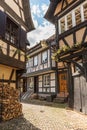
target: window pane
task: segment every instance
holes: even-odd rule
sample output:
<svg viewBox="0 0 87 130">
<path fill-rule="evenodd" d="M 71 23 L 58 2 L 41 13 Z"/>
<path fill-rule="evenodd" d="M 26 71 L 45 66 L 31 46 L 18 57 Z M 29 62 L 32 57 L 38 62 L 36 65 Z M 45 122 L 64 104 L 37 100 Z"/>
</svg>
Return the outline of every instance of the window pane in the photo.
<svg viewBox="0 0 87 130">
<path fill-rule="evenodd" d="M 61 32 L 62 34 L 65 30 L 65 18 L 61 19 L 60 22 Z"/>
<path fill-rule="evenodd" d="M 67 15 L 67 29 L 71 29 L 72 27 L 72 14 L 68 14 L 70 15 Z"/>
<path fill-rule="evenodd" d="M 83 6 L 84 12 L 84 19 L 87 20 L 87 4 L 86 2 Z"/>
<path fill-rule="evenodd" d="M 38 65 L 37 64 L 37 56 L 35 56 L 34 59 L 34 66 Z"/>
<path fill-rule="evenodd" d="M 46 51 L 42 53 L 42 63 L 47 62 L 47 51 Z"/>
<path fill-rule="evenodd" d="M 75 10 L 75 14 L 76 24 L 77 25 L 81 23 L 81 17 L 80 6 L 79 8 Z"/>
<path fill-rule="evenodd" d="M 44 87 L 46 87 L 50 86 L 50 75 L 48 74 L 46 75 L 44 75 L 43 82 Z"/>
<path fill-rule="evenodd" d="M 9 41 L 10 40 L 10 36 L 9 32 L 6 32 L 5 35 L 5 39 Z"/>
</svg>

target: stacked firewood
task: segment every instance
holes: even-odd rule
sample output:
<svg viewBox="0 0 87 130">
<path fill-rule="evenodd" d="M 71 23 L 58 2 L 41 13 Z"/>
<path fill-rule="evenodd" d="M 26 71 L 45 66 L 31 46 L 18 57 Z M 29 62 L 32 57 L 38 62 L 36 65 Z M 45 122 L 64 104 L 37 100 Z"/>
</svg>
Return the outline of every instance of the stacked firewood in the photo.
<svg viewBox="0 0 87 130">
<path fill-rule="evenodd" d="M 19 91 L 13 88 L 8 85 L 4 85 L 0 84 L 0 105 L 1 103 L 0 109 L 0 113 L 2 117 L 2 120 L 10 120 L 11 119 L 19 116 L 22 115 L 22 106 L 19 102 L 18 100 L 19 98 Z"/>
</svg>

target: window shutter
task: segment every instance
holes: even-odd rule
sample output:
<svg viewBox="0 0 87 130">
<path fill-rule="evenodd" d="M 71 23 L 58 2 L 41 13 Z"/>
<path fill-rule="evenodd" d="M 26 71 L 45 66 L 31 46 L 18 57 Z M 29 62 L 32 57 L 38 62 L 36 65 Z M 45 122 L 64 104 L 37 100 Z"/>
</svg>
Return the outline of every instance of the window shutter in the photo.
<svg viewBox="0 0 87 130">
<path fill-rule="evenodd" d="M 26 31 L 21 28 L 20 31 L 20 49 L 24 50 L 25 52 L 26 44 Z"/>
<path fill-rule="evenodd" d="M 6 21 L 6 14 L 4 12 L 0 11 L 0 37 L 4 38 L 5 34 Z"/>
</svg>

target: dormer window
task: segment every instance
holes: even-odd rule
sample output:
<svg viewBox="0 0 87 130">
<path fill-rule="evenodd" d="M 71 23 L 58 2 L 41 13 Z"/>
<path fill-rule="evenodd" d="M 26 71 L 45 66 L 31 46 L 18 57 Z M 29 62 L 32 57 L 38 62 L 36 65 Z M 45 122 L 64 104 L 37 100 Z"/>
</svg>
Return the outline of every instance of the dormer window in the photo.
<svg viewBox="0 0 87 130">
<path fill-rule="evenodd" d="M 12 21 L 8 18 L 7 17 L 6 23 L 6 27 L 5 38 L 6 40 L 11 42 L 13 44 L 17 44 L 18 42 L 18 37 L 17 39 L 18 35 L 18 26 Z"/>
<path fill-rule="evenodd" d="M 47 55 L 47 51 L 44 51 L 42 54 L 42 63 L 46 63 L 48 59 Z"/>
</svg>

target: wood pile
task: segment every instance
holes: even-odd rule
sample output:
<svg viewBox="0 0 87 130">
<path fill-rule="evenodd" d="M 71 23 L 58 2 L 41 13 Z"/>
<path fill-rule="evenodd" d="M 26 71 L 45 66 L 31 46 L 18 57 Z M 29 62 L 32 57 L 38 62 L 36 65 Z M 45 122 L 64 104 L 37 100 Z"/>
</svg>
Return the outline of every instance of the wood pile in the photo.
<svg viewBox="0 0 87 130">
<path fill-rule="evenodd" d="M 15 118 L 21 115 L 22 115 L 22 104 L 20 104 L 18 100 L 19 98 L 19 93 L 20 95 L 19 91 L 13 88 L 8 85 L 3 85 L 3 87 L 1 83 L 0 86 L 0 105 L 1 103 L 0 110 L 0 118 L 1 116 L 3 121 L 13 119 L 11 118 Z"/>
</svg>

